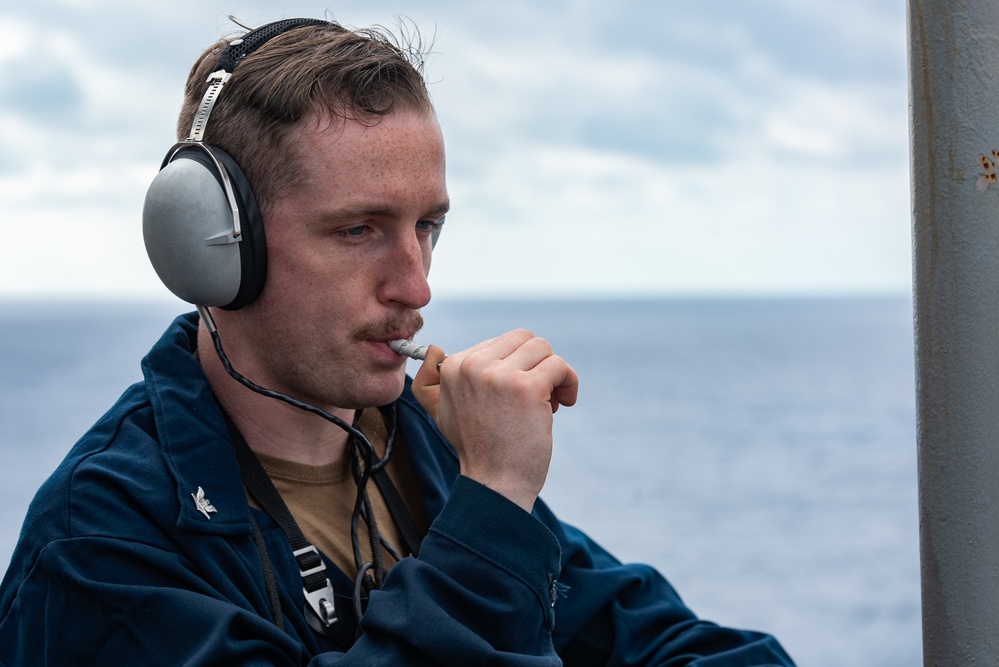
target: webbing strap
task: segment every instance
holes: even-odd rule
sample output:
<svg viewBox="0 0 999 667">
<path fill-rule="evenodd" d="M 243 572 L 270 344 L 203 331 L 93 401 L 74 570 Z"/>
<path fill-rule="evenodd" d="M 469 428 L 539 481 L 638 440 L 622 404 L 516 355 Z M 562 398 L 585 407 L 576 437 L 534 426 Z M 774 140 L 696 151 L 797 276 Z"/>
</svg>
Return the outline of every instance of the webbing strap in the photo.
<svg viewBox="0 0 999 667">
<path fill-rule="evenodd" d="M 303 581 L 308 620 L 313 629 L 345 646 L 349 646 L 356 637 L 358 620 L 353 610 L 358 604 L 362 609 L 367 598 L 352 601 L 349 597 L 334 594 L 331 584 L 325 572 L 326 568 L 318 549 L 307 540 L 261 463 L 229 416 L 223 412 L 244 485 L 263 510 L 271 516 L 285 534 L 294 553 Z M 399 531 L 405 547 L 410 555 L 417 556 L 422 542 L 422 536 L 404 500 L 385 469 L 396 438 L 395 404 L 380 409 L 387 426 L 386 455 L 371 474 Z M 265 548 L 261 556 L 269 561 Z M 281 610 L 272 610 L 277 619 Z"/>
<path fill-rule="evenodd" d="M 404 546 L 413 557 L 418 556 L 422 541 L 422 536 L 407 506 L 383 465 L 378 467 L 372 472 L 372 476 L 385 502 L 391 516 L 397 527 L 404 542 Z M 387 427 L 386 464 L 394 445 L 397 435 L 396 404 L 379 408 Z"/>
<path fill-rule="evenodd" d="M 328 634 L 331 627 L 337 623 L 338 619 L 334 605 L 334 596 L 332 586 L 325 572 L 326 567 L 317 549 L 307 541 L 260 462 L 227 414 L 226 422 L 245 486 L 260 505 L 275 521 L 286 535 L 293 550 L 302 578 L 308 618 L 313 628 L 324 634 Z"/>
<path fill-rule="evenodd" d="M 404 501 L 383 467 L 373 473 L 373 478 L 395 522 L 408 553 L 414 557 L 419 555 L 419 551 L 422 541 L 422 537 Z"/>
</svg>

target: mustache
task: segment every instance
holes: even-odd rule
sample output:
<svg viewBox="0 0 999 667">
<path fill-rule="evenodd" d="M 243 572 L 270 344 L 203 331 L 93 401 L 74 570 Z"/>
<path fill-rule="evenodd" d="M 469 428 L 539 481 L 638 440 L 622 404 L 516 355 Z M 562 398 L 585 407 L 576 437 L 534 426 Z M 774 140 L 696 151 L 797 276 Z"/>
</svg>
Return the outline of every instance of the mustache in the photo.
<svg viewBox="0 0 999 667">
<path fill-rule="evenodd" d="M 361 326 L 353 333 L 353 339 L 357 341 L 395 337 L 404 332 L 410 335 L 414 335 L 424 326 L 424 321 L 419 311 L 410 311 L 404 314 L 389 316 L 382 320 Z"/>
</svg>

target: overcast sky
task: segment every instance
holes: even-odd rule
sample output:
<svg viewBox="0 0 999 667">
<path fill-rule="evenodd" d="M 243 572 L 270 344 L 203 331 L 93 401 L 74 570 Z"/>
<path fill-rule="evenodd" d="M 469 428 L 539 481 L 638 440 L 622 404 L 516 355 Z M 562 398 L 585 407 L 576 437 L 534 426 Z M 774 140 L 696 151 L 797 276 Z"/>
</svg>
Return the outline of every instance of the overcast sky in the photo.
<svg viewBox="0 0 999 667">
<path fill-rule="evenodd" d="M 909 293 L 910 259 L 904 4 L 903 0 L 716 0 L 710 3 L 663 0 L 509 0 L 500 4 L 459 0 L 354 0 L 335 2 L 80 0 L 36 0 L 0 5 L 0 296 L 167 297 L 145 258 L 140 226 L 142 199 L 173 136 L 183 82 L 193 60 L 209 42 L 232 31 L 229 14 L 251 25 L 293 16 L 331 17 L 351 27 L 395 24 L 406 15 L 435 46 L 426 68 L 446 138 L 452 211 L 435 255 L 431 281 L 436 295 L 548 296 L 557 295 Z"/>
</svg>

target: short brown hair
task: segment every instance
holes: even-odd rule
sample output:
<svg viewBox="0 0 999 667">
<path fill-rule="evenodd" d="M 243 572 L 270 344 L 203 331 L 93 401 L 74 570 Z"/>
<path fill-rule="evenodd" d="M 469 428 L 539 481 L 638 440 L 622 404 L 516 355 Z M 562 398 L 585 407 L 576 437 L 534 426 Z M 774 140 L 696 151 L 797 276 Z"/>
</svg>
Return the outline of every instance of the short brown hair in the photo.
<svg viewBox="0 0 999 667">
<path fill-rule="evenodd" d="M 258 205 L 265 214 L 274 200 L 301 178 L 296 152 L 289 138 L 290 131 L 302 118 L 328 116 L 332 121 L 348 119 L 374 123 L 394 111 L 434 112 L 422 73 L 423 59 L 416 30 L 398 37 L 383 29 L 349 30 L 334 22 L 296 28 L 274 37 L 239 63 L 212 111 L 203 140 L 226 151 L 237 161 L 252 185 Z M 178 120 L 178 139 L 186 138 L 207 86 L 208 75 L 217 69 L 221 53 L 231 40 L 224 38 L 207 49 L 194 64 L 187 81 L 183 106 Z"/>
</svg>

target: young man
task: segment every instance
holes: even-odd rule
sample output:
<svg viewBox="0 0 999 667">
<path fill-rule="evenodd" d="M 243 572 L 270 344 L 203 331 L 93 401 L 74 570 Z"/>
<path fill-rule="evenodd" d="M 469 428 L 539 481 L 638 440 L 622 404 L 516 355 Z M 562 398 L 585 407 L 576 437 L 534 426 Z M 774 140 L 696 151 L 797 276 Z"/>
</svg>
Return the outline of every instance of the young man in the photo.
<svg viewBox="0 0 999 667">
<path fill-rule="evenodd" d="M 412 383 L 390 341 L 412 338 L 421 326 L 419 310 L 431 300 L 427 281 L 433 244 L 447 209 L 444 142 L 414 56 L 374 32 L 351 32 L 329 22 L 293 20 L 270 25 L 207 50 L 191 72 L 180 122 L 181 145 L 171 152 L 146 201 L 147 248 L 167 286 L 197 304 L 200 315 L 180 316 L 143 361 L 144 382 L 132 387 L 77 445 L 35 498 L 0 594 L 0 665 L 126 664 L 325 665 L 591 665 L 618 664 L 789 665 L 789 659 L 775 640 L 763 634 L 722 628 L 694 617 L 663 578 L 648 566 L 623 566 L 580 532 L 562 524 L 538 498 L 549 466 L 553 412 L 576 401 L 577 375 L 545 341 L 516 330 L 449 356 L 432 346 Z M 193 296 L 228 259 L 189 267 L 185 240 L 172 244 L 218 200 L 227 206 L 219 219 L 232 228 L 202 247 L 256 248 L 253 258 L 240 253 L 236 281 L 221 299 Z"/>
</svg>

